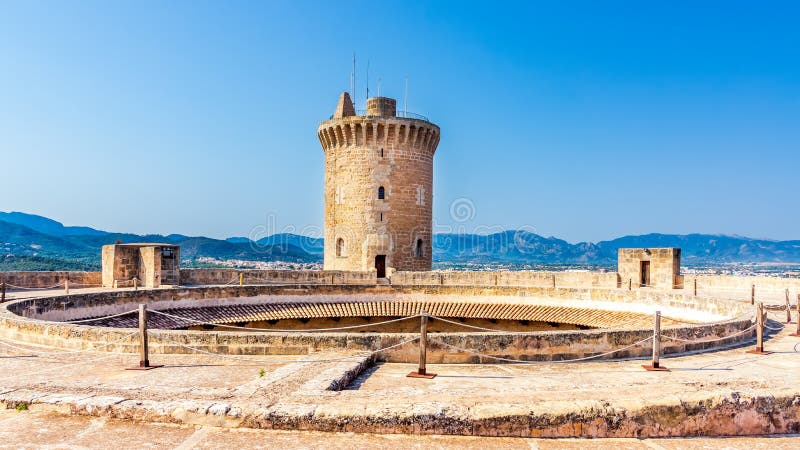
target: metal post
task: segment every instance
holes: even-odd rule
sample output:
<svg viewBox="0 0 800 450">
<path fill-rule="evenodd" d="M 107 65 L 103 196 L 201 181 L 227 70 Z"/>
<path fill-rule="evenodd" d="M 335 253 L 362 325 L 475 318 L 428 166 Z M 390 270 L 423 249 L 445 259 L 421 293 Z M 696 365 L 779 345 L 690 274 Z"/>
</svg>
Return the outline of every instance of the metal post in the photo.
<svg viewBox="0 0 800 450">
<path fill-rule="evenodd" d="M 800 293 L 798 293 L 797 296 L 797 303 L 796 308 L 798 313 L 797 324 L 797 328 L 795 333 L 791 334 L 791 336 L 798 337 L 800 337 Z"/>
<path fill-rule="evenodd" d="M 147 304 L 139 304 L 139 351 L 140 359 L 138 367 L 129 368 L 128 370 L 148 370 L 162 366 L 159 365 L 150 365 L 149 360 L 148 330 L 147 327 Z"/>
<path fill-rule="evenodd" d="M 149 350 L 148 346 L 147 323 L 147 308 L 146 304 L 139 304 L 139 322 L 140 344 L 140 358 L 139 367 L 149 367 Z"/>
<path fill-rule="evenodd" d="M 758 354 L 768 354 L 773 353 L 764 351 L 763 339 L 764 327 L 764 315 L 763 302 L 759 302 L 757 305 L 756 330 L 757 334 L 756 336 L 757 340 L 755 349 L 747 352 L 747 353 Z"/>
<path fill-rule="evenodd" d="M 1 283 L 0 284 L 0 303 L 4 303 L 6 300 L 6 284 L 7 283 L 3 282 Z"/>
<path fill-rule="evenodd" d="M 138 289 L 138 278 L 134 278 L 133 281 L 133 287 L 136 292 Z"/>
<path fill-rule="evenodd" d="M 554 273 L 552 276 L 552 288 L 556 288 L 556 276 Z"/>
<path fill-rule="evenodd" d="M 752 284 L 751 287 L 751 304 L 755 304 L 754 299 L 755 301 L 755 284 Z"/>
<path fill-rule="evenodd" d="M 652 360 L 651 365 L 645 365 L 642 367 L 649 371 L 670 371 L 667 368 L 660 365 L 660 360 L 661 342 L 660 338 L 661 324 L 661 312 L 656 310 L 654 317 L 653 339 L 652 356 Z"/>
<path fill-rule="evenodd" d="M 428 315 L 426 311 L 421 314 L 419 351 L 419 362 L 418 371 L 410 373 L 406 376 L 416 378 L 425 378 L 430 379 L 434 378 L 437 374 L 427 373 L 426 369 L 427 349 L 427 335 Z"/>
<path fill-rule="evenodd" d="M 243 275 L 241 272 L 239 275 L 239 285 L 242 286 L 243 284 Z"/>
<path fill-rule="evenodd" d="M 693 295 L 696 296 L 697 296 L 697 280 L 695 277 L 693 284 Z"/>
<path fill-rule="evenodd" d="M 789 324 L 791 323 L 791 307 L 789 297 L 789 289 L 785 289 L 785 294 L 786 314 L 787 319 L 786 323 Z"/>
<path fill-rule="evenodd" d="M 65 294 L 69 295 L 69 281 L 68 279 L 64 281 L 64 284 Z"/>
<path fill-rule="evenodd" d="M 630 292 L 632 289 L 632 280 L 633 279 L 629 278 L 628 289 Z"/>
</svg>

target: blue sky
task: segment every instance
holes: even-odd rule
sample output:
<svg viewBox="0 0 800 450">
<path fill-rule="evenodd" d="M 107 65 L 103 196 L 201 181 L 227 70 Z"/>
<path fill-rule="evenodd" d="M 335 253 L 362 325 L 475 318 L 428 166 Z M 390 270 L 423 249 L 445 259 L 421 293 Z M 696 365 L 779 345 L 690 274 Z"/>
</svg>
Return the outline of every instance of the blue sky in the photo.
<svg viewBox="0 0 800 450">
<path fill-rule="evenodd" d="M 795 2 L 434 2 L 67 2 L 3 1 L 0 10 L 0 210 L 38 213 L 75 225 L 120 231 L 244 237 L 265 224 L 302 231 L 322 225 L 323 157 L 316 135 L 317 123 L 332 114 L 340 91 L 348 89 L 353 52 L 358 56 L 357 102 L 364 102 L 366 60 L 370 65 L 371 94 L 381 77 L 381 94 L 402 99 L 404 78 L 409 78 L 409 110 L 429 116 L 443 131 L 435 161 L 434 220 L 440 230 L 491 230 L 524 226 L 574 242 L 645 233 L 721 233 L 780 239 L 800 239 L 800 26 L 800 9 Z M 449 209 L 457 199 L 466 199 L 475 207 L 473 220 L 456 222 Z"/>
</svg>

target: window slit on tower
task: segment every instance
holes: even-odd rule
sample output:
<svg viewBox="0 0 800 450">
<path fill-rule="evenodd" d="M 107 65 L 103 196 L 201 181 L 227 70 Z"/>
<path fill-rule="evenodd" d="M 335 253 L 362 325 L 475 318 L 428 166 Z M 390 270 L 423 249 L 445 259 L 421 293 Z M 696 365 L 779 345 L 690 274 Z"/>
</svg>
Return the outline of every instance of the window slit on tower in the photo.
<svg viewBox="0 0 800 450">
<path fill-rule="evenodd" d="M 378 199 L 382 200 L 385 199 L 385 188 L 382 186 L 380 186 L 378 190 Z"/>
</svg>

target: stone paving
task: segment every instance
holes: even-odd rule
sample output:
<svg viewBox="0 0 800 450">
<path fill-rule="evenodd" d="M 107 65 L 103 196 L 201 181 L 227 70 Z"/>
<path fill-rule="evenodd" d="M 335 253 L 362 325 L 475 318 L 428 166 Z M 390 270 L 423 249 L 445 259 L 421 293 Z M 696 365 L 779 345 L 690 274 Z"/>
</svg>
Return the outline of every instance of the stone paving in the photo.
<svg viewBox="0 0 800 450">
<path fill-rule="evenodd" d="M 753 449 L 792 450 L 797 448 L 798 435 L 734 438 L 642 439 L 558 439 L 486 438 L 461 436 L 336 433 L 301 431 L 238 429 L 158 423 L 140 423 L 98 417 L 68 416 L 48 412 L 0 410 L 0 448 L 26 449 L 41 448 L 66 449 L 103 449 L 114 448 L 119 450 L 151 448 L 162 449 L 213 449 L 217 448 L 314 449 L 346 448 L 355 449 L 392 448 L 415 449 L 474 449 L 479 450 L 502 449 L 568 449 L 585 450 L 609 448 L 620 449 Z"/>
<path fill-rule="evenodd" d="M 742 348 L 671 358 L 662 361 L 672 372 L 648 372 L 641 369 L 642 360 L 520 365 L 429 365 L 428 370 L 439 374 L 432 380 L 406 378 L 417 366 L 410 364 L 378 364 L 368 368 L 342 391 L 330 391 L 327 387 L 360 370 L 368 361 L 343 354 L 317 354 L 309 356 L 268 356 L 237 359 L 203 355 L 154 355 L 152 363 L 166 366 L 149 371 L 124 370 L 137 363 L 137 356 L 89 352 L 60 354 L 41 354 L 62 351 L 1 340 L 0 344 L 0 409 L 28 408 L 28 412 L 2 411 L 1 423 L 35 423 L 43 414 L 60 413 L 93 416 L 97 418 L 62 418 L 76 421 L 74 427 L 140 427 L 156 439 L 164 438 L 168 448 L 181 445 L 195 433 L 188 425 L 222 427 L 226 429 L 261 428 L 359 432 L 528 436 L 659 436 L 705 434 L 761 434 L 800 431 L 800 339 L 788 335 L 797 325 L 793 324 L 769 337 L 765 348 L 776 352 L 767 356 L 747 354 Z M 429 438 L 409 436 L 403 446 L 472 445 L 471 438 Z M 697 447 L 747 443 L 747 447 L 783 441 L 769 439 L 765 441 L 682 441 Z M 173 423 L 173 428 L 160 434 L 148 425 L 115 422 L 112 418 Z M 400 438 L 372 435 L 355 446 L 400 445 Z M 667 448 L 682 448 L 673 441 L 627 440 L 622 447 L 638 448 L 643 442 Z M 501 442 L 503 447 L 534 444 L 544 449 L 554 441 L 490 441 L 481 448 Z M 207 431 L 209 447 L 225 441 L 227 431 Z M 339 434 L 324 435 L 333 446 Z M 42 442 L 55 438 L 43 431 Z M 575 441 L 574 446 L 586 447 L 585 441 Z M 175 441 L 167 439 L 174 430 Z M 770 314 L 776 320 L 782 313 Z M 557 441 L 569 446 L 571 441 Z"/>
<path fill-rule="evenodd" d="M 0 399 L 9 409 L 23 403 L 37 409 L 127 418 L 232 427 L 307 428 L 328 431 L 368 431 L 418 433 L 488 434 L 561 436 L 614 435 L 608 424 L 594 423 L 594 416 L 662 421 L 663 428 L 626 429 L 623 423 L 617 427 L 621 434 L 691 434 L 697 426 L 696 420 L 687 425 L 681 418 L 698 405 L 710 410 L 719 405 L 732 406 L 737 422 L 718 426 L 717 433 L 762 433 L 794 430 L 789 423 L 797 416 L 800 403 L 800 341 L 784 330 L 767 341 L 767 348 L 776 352 L 766 356 L 746 354 L 742 348 L 663 360 L 672 372 L 648 372 L 641 369 L 642 360 L 585 363 L 518 365 L 431 365 L 428 370 L 439 374 L 433 381 L 404 377 L 416 367 L 409 364 L 380 364 L 368 369 L 343 391 L 325 390 L 336 378 L 355 367 L 356 361 L 339 361 L 344 355 L 317 354 L 310 357 L 261 357 L 255 362 L 201 355 L 154 355 L 154 363 L 166 366 L 149 371 L 123 370 L 137 363 L 134 355 L 91 353 L 51 355 L 33 353 L 0 345 Z M 776 422 L 752 412 L 753 408 L 781 410 L 782 418 Z M 549 426 L 533 427 L 529 420 L 520 425 L 519 417 L 549 417 Z M 659 417 L 652 411 L 652 407 L 668 407 L 668 417 Z M 39 351 L 57 351 L 16 343 L 19 347 Z M 571 422 L 558 420 L 572 416 Z"/>
</svg>

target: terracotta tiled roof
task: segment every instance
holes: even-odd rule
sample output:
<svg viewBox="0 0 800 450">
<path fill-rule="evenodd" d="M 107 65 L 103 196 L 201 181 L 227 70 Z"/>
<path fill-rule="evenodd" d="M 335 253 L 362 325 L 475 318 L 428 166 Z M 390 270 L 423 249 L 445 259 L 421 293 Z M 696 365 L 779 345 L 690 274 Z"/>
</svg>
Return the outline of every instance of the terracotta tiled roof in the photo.
<svg viewBox="0 0 800 450">
<path fill-rule="evenodd" d="M 188 319 L 183 321 L 156 314 L 149 314 L 148 326 L 152 328 L 173 329 L 186 327 L 192 321 L 196 323 L 229 324 L 240 322 L 309 318 L 346 317 L 398 317 L 413 316 L 426 311 L 429 315 L 450 318 L 466 318 L 550 322 L 562 323 L 603 328 L 640 318 L 636 325 L 640 326 L 648 324 L 647 320 L 650 316 L 638 312 L 614 311 L 559 306 L 505 303 L 447 302 L 402 300 L 398 301 L 346 302 L 287 302 L 248 304 L 167 309 L 163 312 Z M 96 322 L 92 325 L 133 328 L 138 326 L 138 316 L 133 314 Z M 665 326 L 672 325 L 668 319 L 661 319 Z"/>
</svg>

